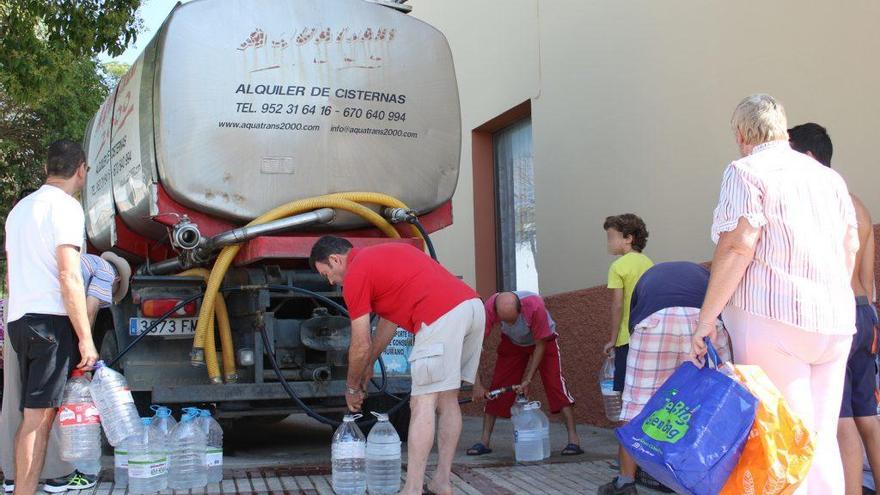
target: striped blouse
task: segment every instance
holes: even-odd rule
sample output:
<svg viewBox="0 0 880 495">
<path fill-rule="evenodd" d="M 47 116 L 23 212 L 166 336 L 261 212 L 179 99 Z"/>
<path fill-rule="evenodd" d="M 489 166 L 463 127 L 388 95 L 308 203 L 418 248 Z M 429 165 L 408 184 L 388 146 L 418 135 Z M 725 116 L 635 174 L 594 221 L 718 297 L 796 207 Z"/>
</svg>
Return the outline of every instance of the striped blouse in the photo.
<svg viewBox="0 0 880 495">
<path fill-rule="evenodd" d="M 750 155 L 730 164 L 725 171 L 711 231 L 713 242 L 717 243 L 720 233 L 734 230 L 740 218 L 744 218 L 761 231 L 754 258 L 729 303 L 747 312 L 822 334 L 852 334 L 855 330 L 855 308 L 850 275 L 846 267 L 847 255 L 846 238 L 849 228 L 857 228 L 855 211 L 844 180 L 835 172 L 805 155 L 795 151 L 784 141 L 774 141 L 755 147 Z"/>
</svg>

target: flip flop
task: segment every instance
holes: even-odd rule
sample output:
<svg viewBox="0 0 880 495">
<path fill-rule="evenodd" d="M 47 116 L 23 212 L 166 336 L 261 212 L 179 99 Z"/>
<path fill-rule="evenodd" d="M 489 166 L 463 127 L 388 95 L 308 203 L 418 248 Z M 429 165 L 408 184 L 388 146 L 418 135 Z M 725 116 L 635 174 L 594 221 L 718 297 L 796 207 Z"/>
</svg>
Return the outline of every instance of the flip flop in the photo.
<svg viewBox="0 0 880 495">
<path fill-rule="evenodd" d="M 584 454 L 584 450 L 578 445 L 573 443 L 570 443 L 562 450 L 561 455 L 566 456 L 580 455 Z"/>
<path fill-rule="evenodd" d="M 474 444 L 471 448 L 466 451 L 467 455 L 472 456 L 476 456 L 488 454 L 493 452 L 492 449 L 487 448 L 484 444 L 478 442 L 478 443 Z"/>
</svg>

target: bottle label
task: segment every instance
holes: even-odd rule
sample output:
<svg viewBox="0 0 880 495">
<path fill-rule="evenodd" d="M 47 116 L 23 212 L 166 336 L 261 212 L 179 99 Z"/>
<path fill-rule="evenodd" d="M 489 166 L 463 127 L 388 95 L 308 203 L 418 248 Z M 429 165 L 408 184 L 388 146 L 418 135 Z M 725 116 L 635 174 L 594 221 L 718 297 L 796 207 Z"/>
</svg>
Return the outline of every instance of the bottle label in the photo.
<svg viewBox="0 0 880 495">
<path fill-rule="evenodd" d="M 97 409 L 93 403 L 77 403 L 73 404 L 63 404 L 59 409 L 58 415 L 60 426 L 65 427 L 71 426 L 94 425 L 100 423 L 100 417 Z"/>
<path fill-rule="evenodd" d="M 114 464 L 116 468 L 123 469 L 128 469 L 128 458 L 127 451 L 116 450 L 114 456 Z"/>
<path fill-rule="evenodd" d="M 211 467 L 223 466 L 223 450 L 219 449 L 209 448 L 206 452 L 206 466 Z"/>
<path fill-rule="evenodd" d="M 129 478 L 146 479 L 161 476 L 167 473 L 167 458 L 159 458 L 146 461 L 133 461 L 129 460 L 128 465 Z"/>
<path fill-rule="evenodd" d="M 333 445 L 332 448 L 332 459 L 352 459 L 365 458 L 366 443 L 360 442 L 347 442 Z"/>
</svg>

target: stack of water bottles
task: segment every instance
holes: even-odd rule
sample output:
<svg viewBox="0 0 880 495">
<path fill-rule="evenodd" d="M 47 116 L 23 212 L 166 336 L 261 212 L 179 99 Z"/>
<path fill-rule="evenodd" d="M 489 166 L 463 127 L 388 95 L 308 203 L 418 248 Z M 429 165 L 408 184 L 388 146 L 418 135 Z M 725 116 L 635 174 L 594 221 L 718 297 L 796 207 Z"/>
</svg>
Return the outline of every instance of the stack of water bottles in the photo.
<svg viewBox="0 0 880 495">
<path fill-rule="evenodd" d="M 65 387 L 61 406 L 58 413 L 58 422 L 60 437 L 61 458 L 66 461 L 75 463 L 79 465 L 93 464 L 101 458 L 100 417 L 89 390 L 90 381 L 82 370 L 75 369 Z"/>
<path fill-rule="evenodd" d="M 401 479 L 401 442 L 398 434 L 389 420 L 388 414 L 373 413 L 377 420 L 366 440 L 355 422 L 361 415 L 346 415 L 332 438 L 332 483 L 334 491 L 340 495 L 362 495 L 368 490 L 370 494 L 391 494 L 399 492 Z"/>
<path fill-rule="evenodd" d="M 550 454 L 549 435 L 549 420 L 540 409 L 540 402 L 529 402 L 523 405 L 519 399 L 511 409 L 514 428 L 515 457 L 517 462 L 536 462 L 548 458 Z"/>
<path fill-rule="evenodd" d="M 200 424 L 196 421 L 200 414 L 198 409 L 187 409 L 171 433 L 171 453 L 169 461 L 168 482 L 169 488 L 176 490 L 198 489 L 207 486 L 207 467 L 206 463 L 207 435 Z"/>
</svg>

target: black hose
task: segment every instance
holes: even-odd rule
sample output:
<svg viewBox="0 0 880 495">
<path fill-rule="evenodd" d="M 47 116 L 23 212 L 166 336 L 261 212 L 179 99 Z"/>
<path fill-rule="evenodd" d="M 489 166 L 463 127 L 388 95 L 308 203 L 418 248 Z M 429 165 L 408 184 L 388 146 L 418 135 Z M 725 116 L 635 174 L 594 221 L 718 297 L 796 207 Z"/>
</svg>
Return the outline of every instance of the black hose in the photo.
<svg viewBox="0 0 880 495">
<path fill-rule="evenodd" d="M 415 226 L 421 234 L 428 248 L 429 253 L 432 259 L 438 261 L 437 255 L 432 241 L 429 234 L 421 223 L 415 215 L 412 215 L 408 220 L 408 222 Z"/>
</svg>

